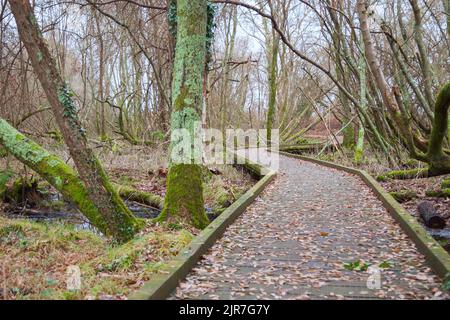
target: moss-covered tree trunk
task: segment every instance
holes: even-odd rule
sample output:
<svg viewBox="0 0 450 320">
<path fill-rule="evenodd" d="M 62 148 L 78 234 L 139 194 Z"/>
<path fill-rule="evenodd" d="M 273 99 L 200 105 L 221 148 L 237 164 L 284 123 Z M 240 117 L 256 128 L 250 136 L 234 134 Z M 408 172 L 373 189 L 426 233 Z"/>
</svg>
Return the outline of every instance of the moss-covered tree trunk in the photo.
<svg viewBox="0 0 450 320">
<path fill-rule="evenodd" d="M 33 170 L 46 180 L 68 200 L 72 202 L 88 219 L 96 228 L 106 235 L 115 235 L 115 225 L 130 225 L 134 227 L 136 223 L 135 219 L 131 216 L 127 215 L 113 215 L 114 223 L 110 225 L 109 220 L 104 219 L 96 203 L 91 200 L 89 196 L 89 192 L 74 170 L 58 157 L 50 153 L 34 142 L 20 133 L 5 120 L 0 118 L 0 145 L 4 147 L 9 153 Z"/>
<path fill-rule="evenodd" d="M 34 70 L 44 90 L 58 125 L 72 157 L 80 177 L 87 189 L 86 201 L 91 202 L 96 206 L 104 223 L 107 227 L 107 234 L 112 236 L 119 241 L 125 241 L 131 239 L 138 230 L 138 225 L 137 221 L 125 205 L 111 185 L 105 172 L 96 156 L 88 146 L 85 131 L 81 126 L 73 100 L 71 91 L 63 80 L 56 67 L 55 61 L 52 57 L 39 28 L 36 18 L 28 1 L 9 0 L 12 12 L 14 16 L 21 40 L 26 48 Z"/>
<path fill-rule="evenodd" d="M 429 161 L 429 170 L 432 175 L 437 175 L 450 173 L 450 156 L 444 153 L 443 148 L 443 143 L 448 131 L 448 114 L 450 103 L 450 81 L 441 90 L 436 100 L 435 105 L 434 117 L 432 130 L 428 145 L 427 157 Z"/>
<path fill-rule="evenodd" d="M 177 34 L 173 75 L 172 93 L 171 142 L 171 156 L 167 181 L 167 190 L 163 210 L 158 218 L 159 220 L 186 221 L 199 228 L 204 228 L 208 223 L 204 208 L 204 204 L 202 180 L 202 168 L 198 161 L 201 157 L 201 150 L 198 144 L 191 147 L 189 143 L 187 148 L 180 148 L 182 140 L 187 138 L 178 134 L 179 130 L 186 130 L 193 139 L 199 135 L 197 131 L 201 124 L 202 102 L 202 89 L 206 52 L 207 10 L 207 0 L 177 0 Z"/>
<path fill-rule="evenodd" d="M 365 111 L 367 104 L 367 100 L 366 95 L 367 91 L 366 84 L 366 69 L 365 52 L 363 43 L 362 38 L 360 42 L 361 50 L 361 56 L 359 62 L 358 68 L 360 81 L 360 99 L 361 109 Z M 364 142 L 365 130 L 364 124 L 362 119 L 360 119 L 359 124 L 358 136 L 354 157 L 355 163 L 359 164 L 361 162 L 363 155 Z"/>
<path fill-rule="evenodd" d="M 266 125 L 267 133 L 267 143 L 269 147 L 271 145 L 272 135 L 272 130 L 274 125 L 276 108 L 277 84 L 277 70 L 279 47 L 279 39 L 277 35 L 272 28 L 272 36 L 268 58 L 269 95 Z"/>
</svg>

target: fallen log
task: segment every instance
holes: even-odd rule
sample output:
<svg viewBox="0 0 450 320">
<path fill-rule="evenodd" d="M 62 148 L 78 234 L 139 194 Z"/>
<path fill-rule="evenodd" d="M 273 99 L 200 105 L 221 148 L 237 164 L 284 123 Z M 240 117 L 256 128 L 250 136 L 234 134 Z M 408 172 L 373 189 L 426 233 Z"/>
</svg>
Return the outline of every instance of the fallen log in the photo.
<svg viewBox="0 0 450 320">
<path fill-rule="evenodd" d="M 445 188 L 447 189 L 434 189 L 426 190 L 425 194 L 426 194 L 427 197 L 438 197 L 445 198 L 450 197 L 450 188 Z"/>
<path fill-rule="evenodd" d="M 425 178 L 429 176 L 428 169 L 426 168 L 415 168 L 417 169 L 400 170 L 396 170 L 385 173 L 378 176 L 376 177 L 377 181 L 386 181 L 390 179 L 399 180 L 405 180 L 421 178 Z"/>
<path fill-rule="evenodd" d="M 112 182 L 113 189 L 114 188 L 122 198 L 144 204 L 158 209 L 162 209 L 164 199 L 158 195 L 147 192 L 143 192 L 131 187 L 117 184 Z"/>
<path fill-rule="evenodd" d="M 325 145 L 324 143 L 307 143 L 309 144 L 289 145 L 280 145 L 278 150 L 282 151 L 297 154 L 316 152 L 320 151 Z M 333 145 L 327 145 L 326 147 L 326 151 L 333 151 L 335 150 L 335 146 Z"/>
<path fill-rule="evenodd" d="M 411 200 L 415 198 L 417 198 L 417 193 L 411 190 L 400 190 L 402 191 L 389 192 L 391 196 L 393 196 L 396 201 L 400 203 L 406 202 Z"/>
<path fill-rule="evenodd" d="M 424 202 L 419 203 L 418 208 L 420 215 L 424 222 L 426 226 L 435 229 L 442 229 L 445 227 L 446 223 L 444 219 L 442 218 L 434 207 L 432 202 L 426 201 L 422 201 Z"/>
</svg>

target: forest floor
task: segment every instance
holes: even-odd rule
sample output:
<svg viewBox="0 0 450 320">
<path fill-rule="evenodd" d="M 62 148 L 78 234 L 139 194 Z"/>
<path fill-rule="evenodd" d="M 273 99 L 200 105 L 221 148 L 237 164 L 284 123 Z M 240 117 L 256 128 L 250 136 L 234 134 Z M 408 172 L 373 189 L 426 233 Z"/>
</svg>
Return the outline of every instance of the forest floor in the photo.
<svg viewBox="0 0 450 320">
<path fill-rule="evenodd" d="M 172 299 L 369 299 L 448 299 L 449 295 L 441 290 L 441 280 L 428 267 L 423 256 L 363 181 L 353 175 L 307 162 L 280 156 L 281 167 L 276 182 L 268 187 L 263 194 L 227 229 L 224 235 L 208 252 L 172 295 Z M 367 283 L 371 275 L 369 267 L 377 267 L 381 274 L 380 283 L 368 288 Z"/>
<path fill-rule="evenodd" d="M 106 239 L 100 234 L 68 203 L 56 196 L 57 192 L 45 183 L 39 183 L 38 194 L 43 197 L 37 200 L 35 194 L 28 196 L 24 203 L 0 203 L 0 299 L 123 299 L 133 290 L 138 288 L 164 265 L 166 261 L 174 257 L 199 231 L 184 225 L 177 226 L 154 224 L 149 220 L 146 228 L 130 242 L 119 246 Z M 122 148 L 118 151 L 104 150 L 98 154 L 113 182 L 164 197 L 166 185 L 167 163 L 163 151 L 140 147 Z M 213 167 L 205 173 L 204 182 L 205 210 L 211 220 L 254 185 L 254 180 L 243 169 L 223 165 Z M 68 291 L 66 287 L 66 268 L 73 265 L 80 266 L 82 277 L 82 288 L 78 291 Z M 30 179 L 34 175 L 12 159 L 1 159 L 0 168 L 8 167 L 17 173 L 6 186 L 10 186 L 17 177 L 26 176 Z M 158 210 L 135 202 L 127 201 L 131 209 L 136 209 L 150 218 L 158 214 Z M 60 150 L 55 151 L 66 161 L 69 157 Z"/>
</svg>

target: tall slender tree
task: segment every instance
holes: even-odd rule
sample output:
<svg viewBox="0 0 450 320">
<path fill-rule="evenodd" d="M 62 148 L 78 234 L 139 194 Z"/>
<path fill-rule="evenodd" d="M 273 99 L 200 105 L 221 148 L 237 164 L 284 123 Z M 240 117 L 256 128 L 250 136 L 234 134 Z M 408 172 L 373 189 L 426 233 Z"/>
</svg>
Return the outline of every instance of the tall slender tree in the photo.
<svg viewBox="0 0 450 320">
<path fill-rule="evenodd" d="M 360 42 L 361 49 L 361 57 L 360 55 L 358 70 L 359 68 L 360 88 L 360 97 L 361 109 L 365 110 L 367 105 L 366 91 L 366 70 L 365 51 L 362 39 L 362 35 Z M 357 144 L 356 144 L 354 157 L 355 163 L 359 164 L 361 162 L 363 155 L 364 142 L 365 130 L 364 124 L 362 119 L 360 119 L 359 124 Z"/>
<path fill-rule="evenodd" d="M 279 42 L 279 37 L 275 30 L 271 27 L 270 31 L 266 30 L 267 36 L 267 45 L 268 49 L 267 56 L 267 66 L 268 80 L 269 90 L 268 103 L 266 124 L 267 134 L 266 139 L 269 146 L 271 145 L 272 135 L 272 130 L 274 125 L 275 119 L 276 108 L 277 98 L 277 84 L 278 66 Z M 273 5 L 269 2 L 271 14 L 274 15 L 274 10 Z"/>
</svg>

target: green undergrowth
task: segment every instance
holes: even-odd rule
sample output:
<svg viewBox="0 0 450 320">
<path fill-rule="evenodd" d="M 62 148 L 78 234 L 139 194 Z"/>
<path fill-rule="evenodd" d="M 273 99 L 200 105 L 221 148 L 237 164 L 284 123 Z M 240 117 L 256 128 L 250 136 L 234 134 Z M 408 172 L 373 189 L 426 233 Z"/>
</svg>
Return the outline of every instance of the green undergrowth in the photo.
<svg viewBox="0 0 450 320">
<path fill-rule="evenodd" d="M 5 262 L 7 296 L 2 298 L 11 299 L 122 299 L 133 290 L 137 289 L 154 274 L 164 266 L 165 262 L 172 258 L 192 240 L 193 236 L 188 230 L 175 230 L 163 225 L 149 225 L 131 241 L 119 246 L 112 243 L 88 230 L 76 230 L 73 225 L 58 223 L 43 223 L 20 220 L 5 219 L 0 217 L 0 261 Z M 76 265 L 81 269 L 81 289 L 73 291 L 67 290 L 67 267 Z"/>
</svg>

